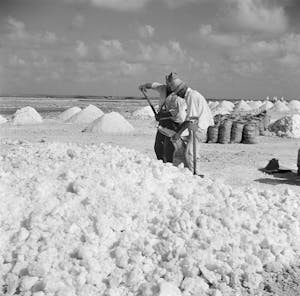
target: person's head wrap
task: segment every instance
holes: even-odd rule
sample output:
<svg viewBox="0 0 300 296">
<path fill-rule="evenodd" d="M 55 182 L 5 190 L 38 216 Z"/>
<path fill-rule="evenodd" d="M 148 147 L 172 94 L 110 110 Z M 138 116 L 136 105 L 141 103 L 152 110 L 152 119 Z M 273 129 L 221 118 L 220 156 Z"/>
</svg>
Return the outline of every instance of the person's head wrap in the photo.
<svg viewBox="0 0 300 296">
<path fill-rule="evenodd" d="M 170 73 L 170 74 L 166 76 L 166 84 L 171 88 L 172 92 L 176 94 L 177 93 L 181 90 L 186 87 L 186 84 L 179 78 L 177 73 L 173 72 Z"/>
</svg>

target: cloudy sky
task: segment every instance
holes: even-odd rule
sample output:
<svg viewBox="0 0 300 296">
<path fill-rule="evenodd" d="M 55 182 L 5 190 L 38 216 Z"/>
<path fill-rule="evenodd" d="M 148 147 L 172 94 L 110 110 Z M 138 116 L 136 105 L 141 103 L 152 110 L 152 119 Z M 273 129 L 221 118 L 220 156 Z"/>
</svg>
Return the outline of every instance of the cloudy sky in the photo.
<svg viewBox="0 0 300 296">
<path fill-rule="evenodd" d="M 137 87 L 140 83 L 148 81 L 164 81 L 164 75 L 175 70 L 190 86 L 198 90 L 206 97 L 225 98 L 251 98 L 271 96 L 283 96 L 289 98 L 300 98 L 300 0 L 295 0 L 0 0 L 0 94 L 80 94 L 103 95 L 139 95 Z"/>
</svg>

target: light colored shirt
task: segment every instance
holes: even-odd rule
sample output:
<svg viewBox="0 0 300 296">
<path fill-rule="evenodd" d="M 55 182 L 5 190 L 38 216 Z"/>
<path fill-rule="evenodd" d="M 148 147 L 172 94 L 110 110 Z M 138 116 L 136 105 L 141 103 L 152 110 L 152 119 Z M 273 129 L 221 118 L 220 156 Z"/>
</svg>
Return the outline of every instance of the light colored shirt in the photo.
<svg viewBox="0 0 300 296">
<path fill-rule="evenodd" d="M 185 100 L 178 96 L 174 94 L 170 94 L 165 100 L 165 102 L 166 110 L 170 112 L 172 115 L 172 120 L 175 122 L 179 123 L 183 123 L 186 117 L 186 104 Z"/>
<path fill-rule="evenodd" d="M 200 93 L 195 90 L 188 88 L 185 95 L 185 99 L 187 106 L 187 110 L 186 119 L 184 120 L 188 121 L 193 117 L 197 117 L 199 118 L 198 125 L 199 129 L 206 130 L 210 126 L 214 125 L 213 115 L 212 114 L 206 100 L 205 99 Z"/>
</svg>

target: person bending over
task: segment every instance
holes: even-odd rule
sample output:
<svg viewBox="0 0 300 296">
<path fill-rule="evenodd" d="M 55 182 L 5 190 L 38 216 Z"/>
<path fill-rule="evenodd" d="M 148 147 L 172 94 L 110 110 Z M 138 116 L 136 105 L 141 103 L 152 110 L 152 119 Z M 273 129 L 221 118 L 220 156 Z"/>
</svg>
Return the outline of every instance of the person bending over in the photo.
<svg viewBox="0 0 300 296">
<path fill-rule="evenodd" d="M 179 139 L 184 131 L 188 128 L 189 134 L 186 149 L 185 156 L 187 165 L 191 171 L 194 171 L 193 154 L 193 143 L 192 130 L 195 134 L 196 148 L 196 155 L 197 163 L 200 159 L 200 152 L 201 154 L 200 145 L 201 143 L 206 142 L 207 136 L 207 130 L 209 126 L 214 125 L 213 115 L 212 114 L 205 98 L 197 91 L 192 89 L 185 83 L 180 79 L 176 73 L 171 73 L 167 78 L 168 85 L 169 85 L 173 93 L 182 98 L 186 101 L 187 109 L 186 113 L 186 117 L 180 128 L 177 132 L 172 138 L 175 141 Z M 197 171 L 199 167 L 197 164 Z M 198 174 L 200 172 L 195 172 Z"/>
<path fill-rule="evenodd" d="M 165 84 L 157 83 L 159 82 L 146 83 L 139 86 L 139 90 L 146 92 L 150 89 L 154 90 L 158 92 L 160 97 L 159 102 L 158 112 L 155 119 L 159 122 L 159 126 L 178 132 L 185 118 L 186 114 L 186 106 L 185 101 L 181 98 L 177 96 L 172 93 L 171 89 L 166 80 Z M 173 162 L 174 146 L 169 137 L 160 132 L 159 128 L 156 134 L 154 148 L 155 153 L 158 160 L 162 160 L 164 162 Z"/>
</svg>

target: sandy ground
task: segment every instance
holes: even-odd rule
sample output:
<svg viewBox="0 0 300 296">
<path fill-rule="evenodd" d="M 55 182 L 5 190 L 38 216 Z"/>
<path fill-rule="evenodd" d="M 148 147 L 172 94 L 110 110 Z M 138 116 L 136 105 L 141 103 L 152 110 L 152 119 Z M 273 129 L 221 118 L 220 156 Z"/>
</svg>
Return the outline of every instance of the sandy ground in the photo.
<svg viewBox="0 0 300 296">
<path fill-rule="evenodd" d="M 282 190 L 292 189 L 294 191 L 300 193 L 300 176 L 296 175 L 297 165 L 297 154 L 300 147 L 300 143 L 299 139 L 291 139 L 275 137 L 264 137 L 260 136 L 258 144 L 251 145 L 239 144 L 202 144 L 201 172 L 207 177 L 220 179 L 224 182 L 233 186 L 250 186 L 254 185 L 259 188 Z M 155 158 L 153 147 L 156 130 L 156 124 L 154 120 L 136 119 L 128 119 L 131 124 L 135 127 L 135 132 L 130 135 L 114 135 L 85 133 L 81 132 L 86 125 L 66 124 L 53 119 L 46 119 L 43 123 L 38 125 L 14 126 L 9 123 L 0 125 L 0 133 L 2 141 L 1 149 L 6 149 L 3 143 L 7 140 L 23 140 L 31 142 L 47 141 L 48 142 L 72 142 L 85 144 L 94 143 L 106 143 L 114 145 L 119 145 L 138 150 L 150 157 Z M 280 165 L 287 167 L 293 171 L 290 173 L 269 175 L 259 171 L 259 168 L 264 168 L 271 158 L 278 158 Z"/>
</svg>

